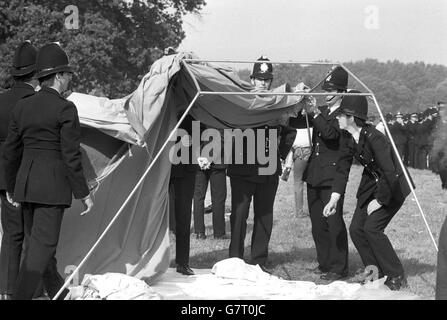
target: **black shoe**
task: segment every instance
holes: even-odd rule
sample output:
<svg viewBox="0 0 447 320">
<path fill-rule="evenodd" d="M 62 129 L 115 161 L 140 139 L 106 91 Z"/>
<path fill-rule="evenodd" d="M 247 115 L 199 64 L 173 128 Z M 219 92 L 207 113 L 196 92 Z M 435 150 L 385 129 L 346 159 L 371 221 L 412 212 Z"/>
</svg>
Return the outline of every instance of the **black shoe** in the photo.
<svg viewBox="0 0 447 320">
<path fill-rule="evenodd" d="M 228 235 L 224 234 L 222 235 L 214 235 L 214 239 L 224 240 L 226 239 L 230 239 L 230 237 Z"/>
<path fill-rule="evenodd" d="M 205 239 L 207 238 L 204 232 L 198 232 L 200 233 L 196 233 L 196 239 Z"/>
<path fill-rule="evenodd" d="M 184 275 L 191 276 L 189 275 L 194 275 L 194 271 L 187 265 L 177 265 L 176 271 Z"/>
<path fill-rule="evenodd" d="M 271 275 L 273 272 L 270 270 L 264 265 L 259 265 L 262 271 Z"/>
<path fill-rule="evenodd" d="M 395 277 L 387 277 L 387 279 L 384 284 L 393 291 L 397 291 L 408 286 L 408 284 L 405 276 L 403 275 Z"/>
<path fill-rule="evenodd" d="M 212 213 L 212 204 L 208 205 L 206 208 L 205 206 L 204 213 L 207 214 Z"/>
<path fill-rule="evenodd" d="M 306 270 L 311 272 L 317 275 L 327 274 L 325 273 L 329 272 L 319 266 L 318 266 L 314 268 L 307 268 Z"/>
<path fill-rule="evenodd" d="M 340 280 L 346 278 L 346 275 L 336 273 L 332 272 L 327 272 L 329 273 L 323 274 L 320 277 L 320 279 L 328 281 L 333 281 Z"/>
</svg>

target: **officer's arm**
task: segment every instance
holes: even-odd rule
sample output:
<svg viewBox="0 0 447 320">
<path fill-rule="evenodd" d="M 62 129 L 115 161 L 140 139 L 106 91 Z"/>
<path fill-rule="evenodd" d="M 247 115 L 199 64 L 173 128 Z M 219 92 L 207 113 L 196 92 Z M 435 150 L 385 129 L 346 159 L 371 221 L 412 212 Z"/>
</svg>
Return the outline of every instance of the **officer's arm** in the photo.
<svg viewBox="0 0 447 320">
<path fill-rule="evenodd" d="M 375 199 L 382 205 L 388 205 L 390 202 L 398 180 L 397 171 L 394 165 L 394 163 L 391 157 L 391 151 L 390 144 L 386 141 L 384 137 L 380 136 L 372 136 L 369 142 L 373 152 L 375 160 L 384 175 L 379 177 L 377 185 L 377 189 L 375 193 Z"/>
<path fill-rule="evenodd" d="M 352 147 L 350 142 L 350 138 L 347 134 L 343 134 L 340 140 L 340 155 L 336 163 L 336 167 L 335 174 L 332 187 L 332 192 L 337 193 L 341 195 L 345 193 L 346 186 L 348 181 L 350 170 L 353 161 L 354 151 Z"/>
<path fill-rule="evenodd" d="M 61 124 L 60 135 L 61 150 L 62 156 L 67 172 L 67 176 L 75 198 L 78 199 L 82 199 L 88 196 L 89 190 L 84 175 L 82 164 L 82 155 L 80 151 L 80 146 L 81 130 L 77 110 L 74 104 L 68 101 L 61 109 L 59 116 L 59 120 Z"/>
<path fill-rule="evenodd" d="M 16 176 L 20 165 L 23 149 L 23 144 L 19 130 L 18 121 L 21 108 L 20 105 L 17 105 L 12 112 L 11 118 L 8 129 L 8 134 L 5 142 L 3 146 L 3 156 L 5 171 L 6 188 L 8 193 L 14 193 L 15 184 L 16 180 Z"/>
<path fill-rule="evenodd" d="M 321 134 L 321 137 L 326 140 L 338 140 L 340 137 L 340 130 L 337 126 L 332 124 L 328 121 L 321 115 L 315 116 L 312 121 L 313 125 Z"/>
</svg>

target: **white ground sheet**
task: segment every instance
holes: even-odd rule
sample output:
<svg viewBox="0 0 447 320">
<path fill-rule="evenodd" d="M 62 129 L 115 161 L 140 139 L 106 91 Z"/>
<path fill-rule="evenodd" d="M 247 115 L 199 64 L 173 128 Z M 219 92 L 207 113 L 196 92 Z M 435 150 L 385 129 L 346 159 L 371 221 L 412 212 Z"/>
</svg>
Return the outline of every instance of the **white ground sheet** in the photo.
<svg viewBox="0 0 447 320">
<path fill-rule="evenodd" d="M 126 275 L 109 273 L 101 276 L 85 276 L 83 285 L 72 289 L 73 294 L 72 299 L 139 299 L 157 299 L 176 300 L 180 299 L 205 300 L 225 300 L 244 299 L 267 300 L 316 300 L 323 299 L 328 300 L 332 299 L 339 300 L 387 300 L 418 299 L 418 297 L 406 291 L 391 291 L 383 283 L 385 279 L 379 279 L 364 285 L 342 281 L 336 281 L 326 285 L 318 285 L 312 282 L 304 281 L 287 281 L 263 272 L 259 267 L 245 264 L 243 260 L 235 258 L 229 258 L 215 264 L 212 269 L 193 269 L 197 275 L 191 276 L 185 276 L 176 272 L 174 268 L 170 268 L 154 283 L 149 286 L 145 282 Z"/>
</svg>

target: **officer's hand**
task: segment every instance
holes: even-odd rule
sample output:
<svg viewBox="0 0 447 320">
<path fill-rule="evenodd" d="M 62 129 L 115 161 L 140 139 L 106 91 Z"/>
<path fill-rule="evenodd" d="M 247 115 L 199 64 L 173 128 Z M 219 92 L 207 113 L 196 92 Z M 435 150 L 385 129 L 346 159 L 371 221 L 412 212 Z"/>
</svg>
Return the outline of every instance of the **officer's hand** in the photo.
<svg viewBox="0 0 447 320">
<path fill-rule="evenodd" d="M 145 140 L 140 138 L 141 137 L 139 137 L 136 142 L 136 143 L 139 147 L 143 148 L 147 147 L 147 144 Z"/>
<path fill-rule="evenodd" d="M 369 215 L 370 215 L 375 211 L 381 208 L 382 207 L 376 199 L 374 199 L 368 204 L 367 213 Z"/>
<path fill-rule="evenodd" d="M 323 210 L 323 215 L 324 217 L 328 217 L 336 213 L 336 210 L 338 202 L 341 197 L 341 196 L 339 193 L 333 192 L 329 201 L 326 205 Z"/>
<path fill-rule="evenodd" d="M 89 212 L 92 209 L 93 205 L 93 201 L 90 194 L 87 197 L 81 200 L 84 206 L 84 210 L 80 215 L 82 216 Z"/>
<path fill-rule="evenodd" d="M 335 214 L 337 205 L 337 201 L 331 199 L 326 205 L 323 210 L 323 215 L 324 217 L 328 217 L 334 214 Z"/>
<path fill-rule="evenodd" d="M 317 105 L 315 97 L 311 96 L 306 96 L 306 98 L 304 100 L 305 106 L 302 110 L 302 115 L 304 115 L 307 113 L 315 114 L 319 114 L 320 112 L 320 111 Z"/>
<path fill-rule="evenodd" d="M 197 158 L 198 164 L 201 170 L 206 170 L 210 168 L 211 164 L 211 162 L 205 157 L 199 157 Z"/>
<path fill-rule="evenodd" d="M 13 206 L 17 208 L 21 205 L 19 203 L 14 201 L 13 198 L 13 194 L 12 194 L 8 192 L 6 192 L 7 201 Z"/>
</svg>

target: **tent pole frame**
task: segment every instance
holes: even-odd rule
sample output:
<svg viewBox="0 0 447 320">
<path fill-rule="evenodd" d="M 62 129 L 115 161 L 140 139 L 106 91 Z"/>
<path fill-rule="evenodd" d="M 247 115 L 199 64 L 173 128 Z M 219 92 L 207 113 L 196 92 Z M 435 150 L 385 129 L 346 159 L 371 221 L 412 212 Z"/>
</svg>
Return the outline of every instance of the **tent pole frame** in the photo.
<svg viewBox="0 0 447 320">
<path fill-rule="evenodd" d="M 51 300 L 56 300 L 82 267 L 102 240 L 106 234 L 122 212 L 124 208 L 140 186 L 149 172 L 152 168 L 186 116 L 194 104 L 201 95 L 253 95 L 253 93 L 247 92 L 217 92 L 201 91 L 200 87 L 196 78 L 188 66 L 187 62 L 194 62 L 198 63 L 203 62 L 230 63 L 259 63 L 259 61 L 233 60 L 212 60 L 190 59 L 183 59 L 181 62 L 192 79 L 197 92 L 185 111 L 154 158 L 120 208 L 97 240 L 76 268 L 65 281 L 63 285 Z M 341 63 L 325 62 L 303 62 L 283 61 L 281 62 L 269 61 L 269 63 L 276 64 L 289 64 L 312 65 L 339 65 L 345 70 L 358 82 L 359 82 L 368 93 L 329 93 L 335 96 L 366 96 L 372 98 L 382 121 L 391 143 L 394 152 L 397 157 L 411 191 L 415 199 L 428 231 L 435 247 L 436 251 L 438 251 L 437 245 L 424 214 L 410 179 L 398 151 L 376 98 L 374 94 L 363 82 Z M 325 96 L 330 95 L 327 93 L 321 93 L 302 92 L 298 93 L 262 93 L 263 95 L 270 96 L 287 95 L 294 96 Z"/>
<path fill-rule="evenodd" d="M 201 62 L 210 63 L 234 63 L 232 64 L 239 63 L 243 64 L 250 63 L 260 63 L 259 59 L 255 61 L 251 60 L 215 60 L 193 59 L 185 59 L 182 61 L 188 62 L 203 63 Z M 286 61 L 266 61 L 264 62 L 275 64 L 289 64 L 310 65 L 341 65 L 341 63 L 337 62 L 308 62 Z"/>
</svg>

